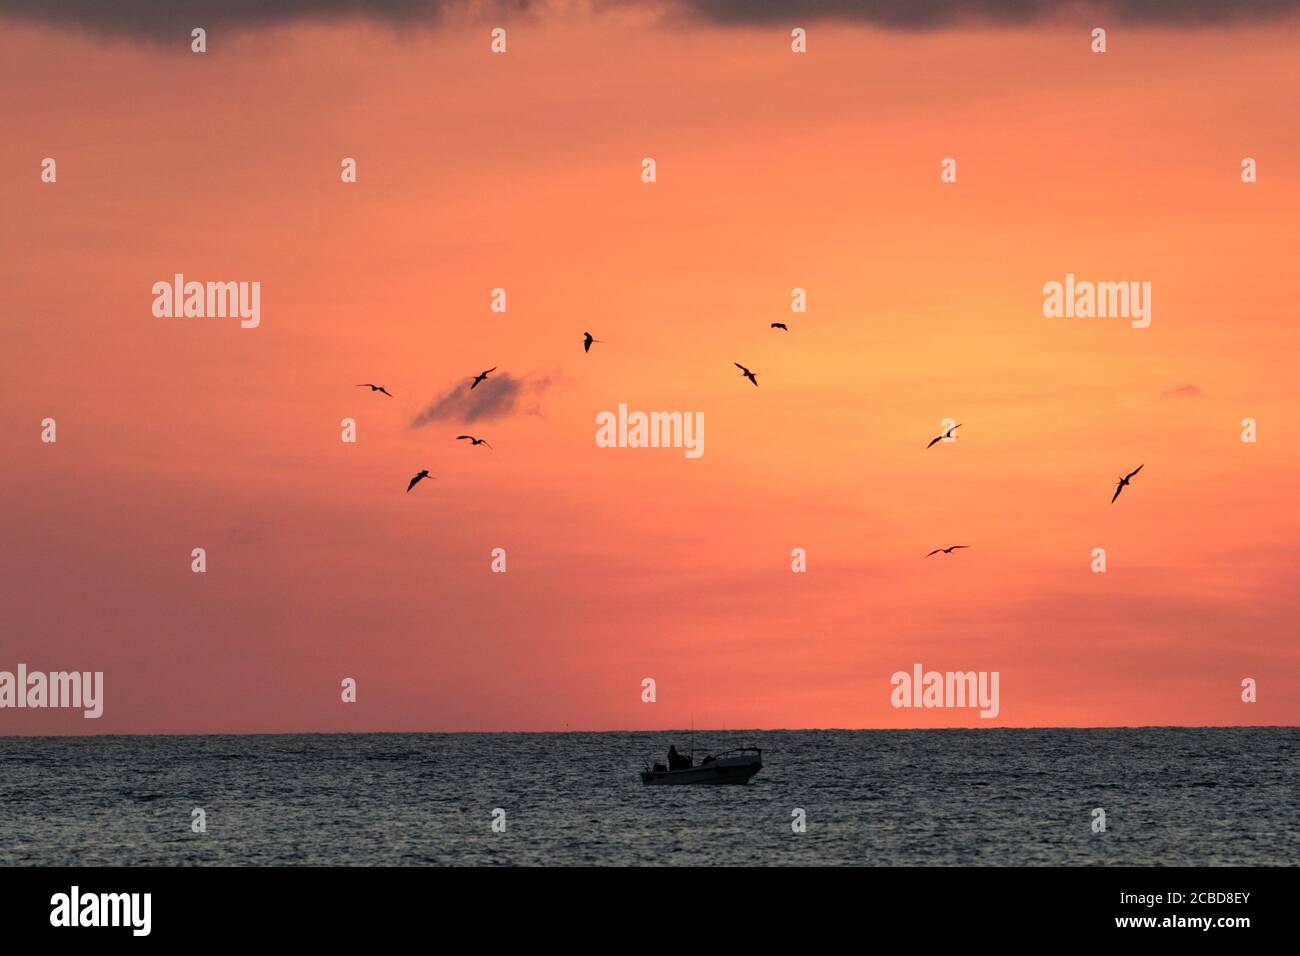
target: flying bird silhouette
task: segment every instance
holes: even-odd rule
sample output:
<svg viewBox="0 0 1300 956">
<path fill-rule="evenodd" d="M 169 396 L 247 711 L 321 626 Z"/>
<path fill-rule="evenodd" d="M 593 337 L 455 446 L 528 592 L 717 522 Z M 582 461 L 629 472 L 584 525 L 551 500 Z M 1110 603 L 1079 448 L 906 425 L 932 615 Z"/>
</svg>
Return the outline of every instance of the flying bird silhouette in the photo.
<svg viewBox="0 0 1300 956">
<path fill-rule="evenodd" d="M 422 478 L 432 478 L 428 470 L 424 469 L 415 475 L 409 482 L 407 490 L 408 493 Z"/>
<path fill-rule="evenodd" d="M 788 326 L 784 323 L 771 323 L 771 329 L 779 329 L 783 330 L 788 331 Z"/>
<path fill-rule="evenodd" d="M 393 397 L 384 387 L 370 383 L 362 383 L 355 386 L 356 387 L 366 387 L 370 388 L 372 392 L 378 391 L 390 397 Z"/>
<path fill-rule="evenodd" d="M 1130 485 L 1130 479 L 1134 477 L 1137 473 L 1141 471 L 1144 465 L 1139 465 L 1139 467 L 1125 476 L 1118 479 L 1118 483 L 1111 502 L 1113 504 L 1125 486 Z"/>
<path fill-rule="evenodd" d="M 971 546 L 956 545 L 945 548 L 935 549 L 924 557 L 928 557 L 936 553 L 941 553 L 950 554 L 957 549 L 967 548 Z"/>
<path fill-rule="evenodd" d="M 493 367 L 480 373 L 479 375 L 475 376 L 471 385 L 471 390 L 477 386 L 481 382 L 487 379 L 490 372 L 495 371 L 497 367 Z"/>
<path fill-rule="evenodd" d="M 743 377 L 747 378 L 756 386 L 758 385 L 755 373 L 754 373 L 744 366 L 738 363 L 733 363 L 737 368 L 741 369 Z"/>
<path fill-rule="evenodd" d="M 950 437 L 956 428 L 960 427 L 960 423 L 948 429 L 939 436 L 931 440 L 927 446 L 927 449 L 947 437 Z"/>
<path fill-rule="evenodd" d="M 473 446 L 476 446 L 481 444 L 486 445 L 490 449 L 493 447 L 483 439 L 468 435 L 459 435 L 456 440 L 462 440 L 466 439 L 470 440 Z"/>
<path fill-rule="evenodd" d="M 584 352 L 588 352 L 592 343 L 599 343 L 603 340 L 595 340 L 592 336 L 590 332 L 584 332 L 584 344 L 583 342 Z"/>
</svg>

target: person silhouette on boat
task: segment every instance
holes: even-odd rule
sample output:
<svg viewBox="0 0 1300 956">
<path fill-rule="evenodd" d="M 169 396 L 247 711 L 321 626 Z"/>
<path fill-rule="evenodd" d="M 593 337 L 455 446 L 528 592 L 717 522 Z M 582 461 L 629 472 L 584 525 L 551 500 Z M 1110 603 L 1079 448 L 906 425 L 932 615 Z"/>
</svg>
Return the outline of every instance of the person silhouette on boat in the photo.
<svg viewBox="0 0 1300 956">
<path fill-rule="evenodd" d="M 668 767 L 670 771 L 689 769 L 691 766 L 691 762 L 690 758 L 682 755 L 676 750 L 675 745 L 670 745 L 668 756 Z"/>
</svg>

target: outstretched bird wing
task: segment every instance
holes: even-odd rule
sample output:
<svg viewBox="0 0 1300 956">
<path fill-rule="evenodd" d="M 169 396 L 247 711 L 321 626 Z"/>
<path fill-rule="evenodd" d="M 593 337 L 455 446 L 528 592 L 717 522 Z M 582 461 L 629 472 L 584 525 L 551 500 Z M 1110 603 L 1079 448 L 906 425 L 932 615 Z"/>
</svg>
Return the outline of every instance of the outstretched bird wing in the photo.
<svg viewBox="0 0 1300 956">
<path fill-rule="evenodd" d="M 407 491 L 408 493 L 421 478 L 421 475 L 417 475 L 411 479 L 408 485 Z"/>
<path fill-rule="evenodd" d="M 927 449 L 932 446 L 936 443 L 942 440 L 943 436 L 941 435 L 931 440 L 927 446 L 926 445 Z"/>
<path fill-rule="evenodd" d="M 942 550 L 943 549 L 935 549 L 926 555 L 927 558 L 938 552 Z"/>
<path fill-rule="evenodd" d="M 1126 480 L 1134 477 L 1137 473 L 1141 471 L 1144 465 L 1140 465 L 1137 469 L 1130 473 L 1126 476 Z"/>
<path fill-rule="evenodd" d="M 459 435 L 456 440 L 461 440 L 468 439 L 473 440 L 473 436 L 467 435 Z"/>
<path fill-rule="evenodd" d="M 1121 492 L 1124 486 L 1122 483 L 1118 485 L 1112 498 L 1112 502 L 1113 504 Z"/>
<path fill-rule="evenodd" d="M 749 370 L 744 366 L 739 363 L 734 363 L 733 363 L 737 368 L 741 369 L 744 374 L 749 374 Z"/>
</svg>

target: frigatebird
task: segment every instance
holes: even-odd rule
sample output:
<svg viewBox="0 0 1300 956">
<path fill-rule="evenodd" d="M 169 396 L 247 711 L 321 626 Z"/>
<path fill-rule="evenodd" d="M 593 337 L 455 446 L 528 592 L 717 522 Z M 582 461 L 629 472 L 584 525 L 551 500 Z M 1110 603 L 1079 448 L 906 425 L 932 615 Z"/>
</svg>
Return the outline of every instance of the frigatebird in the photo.
<svg viewBox="0 0 1300 956">
<path fill-rule="evenodd" d="M 384 387 L 370 383 L 361 383 L 354 387 L 366 387 L 370 388 L 372 392 L 378 391 L 390 397 L 393 397 Z"/>
<path fill-rule="evenodd" d="M 948 429 L 939 436 L 931 440 L 927 446 L 927 449 L 936 443 L 947 438 L 951 437 L 956 428 L 960 427 L 960 422 Z"/>
<path fill-rule="evenodd" d="M 788 331 L 788 326 L 784 323 L 771 323 L 770 327 L 773 329 L 779 329 L 783 330 Z"/>
<path fill-rule="evenodd" d="M 743 377 L 747 378 L 757 387 L 756 375 L 744 366 L 738 363 L 732 363 L 738 368 L 742 370 Z"/>
<path fill-rule="evenodd" d="M 471 390 L 477 386 L 481 382 L 485 380 L 490 372 L 494 371 L 498 367 L 493 367 L 482 372 L 473 379 L 471 386 Z"/>
<path fill-rule="evenodd" d="M 592 336 L 590 332 L 584 332 L 584 352 L 588 352 L 591 344 L 600 342 L 603 340 L 595 340 Z"/>
<path fill-rule="evenodd" d="M 456 440 L 462 440 L 467 439 L 471 441 L 472 445 L 476 446 L 481 444 L 486 445 L 490 450 L 492 446 L 483 439 L 468 435 L 459 435 Z"/>
<path fill-rule="evenodd" d="M 935 549 L 924 557 L 928 557 L 936 553 L 940 553 L 951 554 L 955 549 L 967 548 L 971 546 L 956 545 L 945 548 Z"/>
<path fill-rule="evenodd" d="M 1139 465 L 1139 467 L 1125 476 L 1118 479 L 1118 484 L 1114 493 L 1111 504 L 1115 502 L 1123 488 L 1130 484 L 1130 479 L 1140 472 L 1144 465 Z"/>
<path fill-rule="evenodd" d="M 408 485 L 407 492 L 409 492 L 422 478 L 432 478 L 432 477 L 427 469 L 423 469 L 413 477 Z"/>
</svg>

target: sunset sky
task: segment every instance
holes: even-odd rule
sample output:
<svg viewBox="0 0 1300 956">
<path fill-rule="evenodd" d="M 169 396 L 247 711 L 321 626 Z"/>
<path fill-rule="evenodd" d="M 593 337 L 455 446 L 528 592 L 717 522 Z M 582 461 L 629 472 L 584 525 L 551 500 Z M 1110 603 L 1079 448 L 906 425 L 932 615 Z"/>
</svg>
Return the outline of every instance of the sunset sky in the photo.
<svg viewBox="0 0 1300 956">
<path fill-rule="evenodd" d="M 79 17 L 0 1 L 0 306 L 3 316 L 0 669 L 104 671 L 105 714 L 0 709 L 0 734 L 405 731 L 833 727 L 1297 724 L 1300 719 L 1300 511 L 1294 503 L 1300 459 L 1289 416 L 1300 396 L 1295 254 L 1300 246 L 1300 21 L 1285 8 L 1265 20 L 1128 18 L 1121 4 L 1095 14 L 989 21 L 984 4 L 936 3 L 926 24 L 819 14 L 733 17 L 728 3 L 490 8 L 317 16 L 300 1 L 274 22 L 228 16 Z M 889 677 L 919 662 L 927 669 L 1000 671 L 1001 714 L 892 708 Z M 1042 316 L 1043 285 L 1070 272 L 1082 279 L 1151 282 L 1153 323 Z M 153 282 L 186 279 L 261 282 L 261 324 L 153 317 Z M 705 413 L 705 452 L 597 447 L 595 416 L 619 407 Z M 412 424 L 434 401 L 494 365 L 484 389 L 520 386 L 494 417 Z M 947 417 L 962 423 L 957 443 L 925 448 Z M 190 27 L 207 25 L 207 53 L 190 52 Z M 1112 506 L 1116 476 L 1146 467 Z M 507 28 L 508 53 L 489 51 L 491 27 Z M 1108 29 L 1107 53 L 1090 52 L 1092 27 Z M 807 315 L 790 313 L 793 287 L 807 289 Z M 958 182 L 940 183 L 942 158 L 957 159 Z M 808 573 L 791 573 L 791 549 L 807 549 Z M 358 182 L 340 182 L 342 158 L 357 159 Z M 490 573 L 495 547 L 507 549 L 508 573 Z M 796 26 L 808 29 L 808 53 L 789 49 Z M 340 441 L 343 418 L 358 420 L 358 442 Z M 207 573 L 190 572 L 194 547 L 207 549 Z M 1241 182 L 1244 157 L 1258 161 L 1258 183 Z M 345 677 L 358 681 L 356 704 L 339 700 Z M 1258 681 L 1258 703 L 1241 702 L 1245 677 Z M 641 182 L 642 158 L 657 160 L 657 182 Z M 496 287 L 507 289 L 508 312 L 489 311 Z M 41 182 L 43 158 L 57 160 L 57 183 Z M 40 441 L 44 418 L 57 420 L 57 443 Z M 1258 421 L 1258 442 L 1240 440 L 1245 417 Z M 641 702 L 644 677 L 656 679 L 657 702 Z M 437 479 L 403 490 L 423 467 Z M 352 386 L 384 383 L 393 399 Z"/>
</svg>

